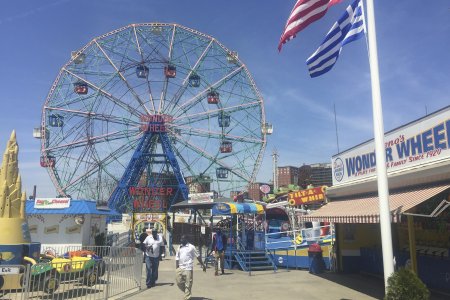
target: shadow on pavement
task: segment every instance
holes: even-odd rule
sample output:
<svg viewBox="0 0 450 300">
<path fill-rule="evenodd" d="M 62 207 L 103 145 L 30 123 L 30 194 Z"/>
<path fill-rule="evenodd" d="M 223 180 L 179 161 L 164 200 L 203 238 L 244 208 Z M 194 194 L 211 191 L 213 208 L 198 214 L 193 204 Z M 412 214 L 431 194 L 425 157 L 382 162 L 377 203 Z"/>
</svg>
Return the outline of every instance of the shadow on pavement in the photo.
<svg viewBox="0 0 450 300">
<path fill-rule="evenodd" d="M 322 274 L 315 275 L 325 279 L 336 283 L 375 298 L 380 299 L 384 299 L 384 279 L 373 276 L 361 274 L 352 274 L 330 273 L 322 273 Z M 430 291 L 431 295 L 429 300 L 444 300 L 449 299 L 447 295 L 440 294 L 432 291 Z M 340 300 L 346 300 L 345 298 Z"/>
<path fill-rule="evenodd" d="M 214 299 L 203 297 L 191 297 L 191 300 L 212 300 Z"/>
<path fill-rule="evenodd" d="M 384 284 L 383 280 L 375 277 L 358 274 L 352 274 L 330 273 L 324 273 L 316 275 L 324 279 L 331 281 L 359 292 L 377 299 L 383 299 L 384 295 Z"/>
</svg>

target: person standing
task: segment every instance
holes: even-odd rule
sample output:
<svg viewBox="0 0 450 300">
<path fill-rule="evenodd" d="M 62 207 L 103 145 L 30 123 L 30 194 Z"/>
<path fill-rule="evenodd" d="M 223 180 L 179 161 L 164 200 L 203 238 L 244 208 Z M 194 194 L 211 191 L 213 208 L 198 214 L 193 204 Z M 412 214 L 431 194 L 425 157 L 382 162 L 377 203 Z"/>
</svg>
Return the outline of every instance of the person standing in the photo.
<svg viewBox="0 0 450 300">
<path fill-rule="evenodd" d="M 146 228 L 144 228 L 143 227 L 142 232 L 139 237 L 140 244 L 140 248 L 144 253 L 145 251 L 144 242 L 148 235 L 146 231 Z"/>
<path fill-rule="evenodd" d="M 227 243 L 227 239 L 226 235 L 222 233 L 220 228 L 219 227 L 213 237 L 212 245 L 212 249 L 215 260 L 215 276 L 218 276 L 218 267 L 219 261 L 220 259 L 221 274 L 224 274 L 224 254 L 226 249 Z"/>
<path fill-rule="evenodd" d="M 158 274 L 159 262 L 161 253 L 160 250 L 164 243 L 162 238 L 157 232 L 156 228 L 153 228 L 150 235 L 144 240 L 144 245 L 146 250 L 145 254 L 146 270 L 146 282 L 147 288 L 154 287 L 156 282 L 158 278 Z"/>
<path fill-rule="evenodd" d="M 203 271 L 206 272 L 206 267 L 201 260 L 198 252 L 193 245 L 189 243 L 186 235 L 182 235 L 181 240 L 180 239 L 181 244 L 176 254 L 176 279 L 177 285 L 180 290 L 184 292 L 184 300 L 190 300 L 192 295 L 191 291 L 193 283 L 193 270 L 194 258 L 195 256 L 202 267 Z"/>
</svg>

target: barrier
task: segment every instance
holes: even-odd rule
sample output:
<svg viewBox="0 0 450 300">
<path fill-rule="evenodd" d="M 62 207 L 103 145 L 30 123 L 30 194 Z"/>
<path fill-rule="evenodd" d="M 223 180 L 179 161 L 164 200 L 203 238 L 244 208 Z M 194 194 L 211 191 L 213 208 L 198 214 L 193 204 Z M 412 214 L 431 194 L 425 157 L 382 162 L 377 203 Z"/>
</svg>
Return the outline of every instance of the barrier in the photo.
<svg viewBox="0 0 450 300">
<path fill-rule="evenodd" d="M 108 299 L 130 291 L 137 291 L 141 289 L 142 267 L 142 251 L 136 248 L 124 247 L 107 247 L 90 246 L 86 247 L 58 247 L 44 250 L 38 263 L 32 259 L 27 259 L 25 265 L 18 265 L 12 266 L 0 265 L 0 299 L 4 300 L 29 299 L 33 298 L 40 299 Z"/>
</svg>

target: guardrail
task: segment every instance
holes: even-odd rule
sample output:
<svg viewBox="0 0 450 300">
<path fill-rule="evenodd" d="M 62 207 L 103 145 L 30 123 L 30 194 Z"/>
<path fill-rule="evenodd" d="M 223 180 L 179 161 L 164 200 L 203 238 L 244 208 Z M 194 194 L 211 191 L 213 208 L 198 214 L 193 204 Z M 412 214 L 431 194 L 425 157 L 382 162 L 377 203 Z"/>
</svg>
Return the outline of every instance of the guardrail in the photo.
<svg viewBox="0 0 450 300">
<path fill-rule="evenodd" d="M 333 228 L 330 224 L 325 226 L 323 226 L 312 228 L 306 228 L 294 230 L 287 231 L 283 231 L 272 233 L 266 233 L 265 238 L 266 248 L 273 250 L 278 248 L 281 249 L 298 246 L 304 242 L 319 242 L 328 239 L 333 236 Z"/>
<path fill-rule="evenodd" d="M 61 247 L 44 250 L 39 261 L 25 258 L 25 264 L 12 266 L 0 265 L 0 299 L 61 299 L 108 299 L 132 290 L 136 291 L 141 289 L 142 267 L 142 253 L 139 249 L 126 247 L 93 247 Z"/>
</svg>

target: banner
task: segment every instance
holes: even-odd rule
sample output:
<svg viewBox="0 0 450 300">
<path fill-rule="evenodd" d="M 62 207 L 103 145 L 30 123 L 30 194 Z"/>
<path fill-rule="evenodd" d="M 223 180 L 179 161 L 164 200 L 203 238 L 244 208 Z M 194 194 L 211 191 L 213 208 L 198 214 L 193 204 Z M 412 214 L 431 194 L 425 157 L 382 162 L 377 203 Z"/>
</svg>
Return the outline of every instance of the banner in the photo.
<svg viewBox="0 0 450 300">
<path fill-rule="evenodd" d="M 60 209 L 69 208 L 70 206 L 70 198 L 36 198 L 34 204 L 34 208 L 37 209 Z"/>
<path fill-rule="evenodd" d="M 304 204 L 309 204 L 321 202 L 325 201 L 325 194 L 326 186 L 320 186 L 322 187 L 317 187 L 298 191 L 292 192 L 288 194 L 288 201 L 289 205 L 294 206 L 296 206 Z"/>
<path fill-rule="evenodd" d="M 211 203 L 214 201 L 213 198 L 214 193 L 213 192 L 210 192 L 206 193 L 199 193 L 189 194 L 188 197 L 188 203 Z"/>
<path fill-rule="evenodd" d="M 448 107 L 413 122 L 386 133 L 384 141 L 386 154 L 386 166 L 388 175 L 392 173 L 400 173 L 414 168 L 426 166 L 442 161 L 450 161 L 450 105 Z M 376 159 L 374 142 L 371 140 L 332 157 L 333 186 L 345 184 L 355 181 L 372 179 L 376 179 Z"/>
</svg>

